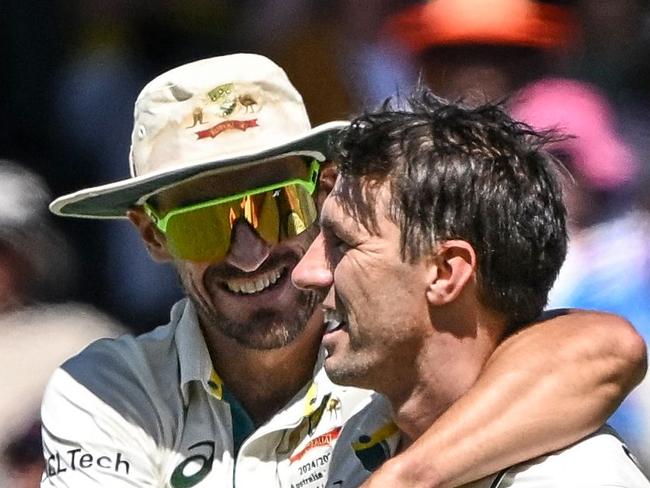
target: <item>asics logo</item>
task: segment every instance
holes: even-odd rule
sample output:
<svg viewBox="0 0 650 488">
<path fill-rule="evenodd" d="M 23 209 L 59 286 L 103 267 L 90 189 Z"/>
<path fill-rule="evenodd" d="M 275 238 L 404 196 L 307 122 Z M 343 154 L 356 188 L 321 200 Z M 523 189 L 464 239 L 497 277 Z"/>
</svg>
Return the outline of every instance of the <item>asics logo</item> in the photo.
<svg viewBox="0 0 650 488">
<path fill-rule="evenodd" d="M 192 445 L 187 449 L 193 454 L 177 466 L 173 472 L 170 481 L 172 488 L 191 488 L 200 482 L 208 475 L 212 468 L 215 449 L 215 443 L 212 441 L 204 441 Z"/>
</svg>

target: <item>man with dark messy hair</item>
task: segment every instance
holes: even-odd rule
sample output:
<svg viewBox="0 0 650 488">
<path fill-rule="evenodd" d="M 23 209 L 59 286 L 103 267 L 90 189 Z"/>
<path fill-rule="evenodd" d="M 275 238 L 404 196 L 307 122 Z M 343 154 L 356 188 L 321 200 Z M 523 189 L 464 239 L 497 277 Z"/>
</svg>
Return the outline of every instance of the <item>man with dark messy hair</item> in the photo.
<svg viewBox="0 0 650 488">
<path fill-rule="evenodd" d="M 301 288 L 321 291 L 326 296 L 322 305 L 329 323 L 323 342 L 329 354 L 323 366 L 331 379 L 339 384 L 373 389 L 387 396 L 402 434 L 402 446 L 411 444 L 411 450 L 423 449 L 428 428 L 457 406 L 473 401 L 468 392 L 480 382 L 498 347 L 501 355 L 517 354 L 517 348 L 502 346 L 523 331 L 523 323 L 539 319 L 566 252 L 565 212 L 554 159 L 543 149 L 552 134 L 540 133 L 512 119 L 498 106 L 488 105 L 472 108 L 440 99 L 422 87 L 406 100 L 388 101 L 378 110 L 361 115 L 339 134 L 339 178 L 320 210 L 321 231 L 293 272 L 293 281 Z M 611 429 L 605 427 L 567 448 L 513 467 L 476 482 L 472 487 L 650 487 L 623 443 Z M 419 479 L 419 467 L 413 463 L 394 473 L 404 483 Z M 560 421 L 566 412 L 549 403 L 547 415 Z M 517 374 L 513 369 L 503 368 L 499 375 Z"/>
<path fill-rule="evenodd" d="M 421 258 L 439 241 L 463 237 L 472 244 L 478 259 L 477 277 L 484 302 L 510 317 L 512 322 L 529 322 L 537 317 L 546 303 L 546 296 L 566 255 L 565 211 L 554 165 L 542 147 L 560 137 L 550 132 L 536 132 L 525 124 L 513 120 L 498 106 L 488 104 L 470 112 L 459 105 L 451 105 L 431 92 L 424 90 L 410 99 L 412 112 L 395 110 L 387 103 L 380 112 L 367 114 L 352 124 L 339 141 L 339 170 L 346 179 L 364 177 L 378 181 L 387 180 L 391 185 L 389 212 L 391 219 L 400 226 L 402 255 L 412 261 Z"/>
</svg>

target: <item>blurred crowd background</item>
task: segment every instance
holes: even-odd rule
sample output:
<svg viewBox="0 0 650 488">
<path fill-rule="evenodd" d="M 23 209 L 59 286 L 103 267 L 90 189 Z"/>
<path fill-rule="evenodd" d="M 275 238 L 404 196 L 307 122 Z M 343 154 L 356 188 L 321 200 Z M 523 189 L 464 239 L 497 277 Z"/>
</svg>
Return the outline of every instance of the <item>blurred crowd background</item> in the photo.
<svg viewBox="0 0 650 488">
<path fill-rule="evenodd" d="M 143 332 L 167 321 L 168 308 L 182 293 L 172 270 L 152 263 L 128 222 L 54 219 L 45 208 L 51 197 L 129 176 L 127 162 L 134 100 L 146 82 L 171 67 L 200 58 L 236 52 L 254 52 L 267 55 L 283 67 L 304 98 L 313 124 L 351 117 L 359 108 L 376 104 L 397 91 L 408 92 L 420 79 L 446 98 L 462 98 L 468 103 L 503 100 L 517 117 L 538 128 L 554 127 L 572 136 L 549 147 L 567 169 L 564 175 L 571 225 L 570 253 L 549 301 L 552 307 L 578 306 L 616 312 L 630 319 L 648 341 L 650 334 L 650 180 L 650 4 L 645 0 L 238 0 L 3 0 L 0 4 L 0 85 L 5 93 L 0 100 L 0 320 L 3 399 L 0 403 L 0 481 L 11 475 L 14 487 L 33 486 L 40 468 L 38 404 L 43 386 L 55 365 L 94 338 L 124 331 Z M 610 422 L 625 436 L 645 468 L 650 473 L 650 381 L 645 381 L 614 415 Z"/>
</svg>

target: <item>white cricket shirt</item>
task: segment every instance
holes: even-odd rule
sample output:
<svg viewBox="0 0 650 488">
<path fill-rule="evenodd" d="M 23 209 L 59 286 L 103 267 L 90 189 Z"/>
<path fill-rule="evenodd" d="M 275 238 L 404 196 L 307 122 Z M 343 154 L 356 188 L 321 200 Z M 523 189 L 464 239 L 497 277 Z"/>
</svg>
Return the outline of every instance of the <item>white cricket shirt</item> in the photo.
<svg viewBox="0 0 650 488">
<path fill-rule="evenodd" d="M 605 426 L 593 434 L 565 449 L 517 465 L 474 483 L 468 484 L 465 488 L 625 488 L 650 488 L 650 482 L 642 473 L 630 451 L 611 428 Z"/>
<path fill-rule="evenodd" d="M 193 305 L 184 299 L 174 306 L 170 323 L 144 335 L 97 341 L 55 372 L 48 386 L 42 408 L 43 436 L 46 467 L 41 487 L 59 488 L 130 487 L 183 488 L 275 487 L 298 488 L 348 487 L 357 486 L 396 450 L 399 435 L 385 398 L 366 390 L 335 385 L 329 380 L 321 366 L 322 353 L 313 379 L 271 420 L 255 431 L 249 418 L 213 369 Z"/>
</svg>

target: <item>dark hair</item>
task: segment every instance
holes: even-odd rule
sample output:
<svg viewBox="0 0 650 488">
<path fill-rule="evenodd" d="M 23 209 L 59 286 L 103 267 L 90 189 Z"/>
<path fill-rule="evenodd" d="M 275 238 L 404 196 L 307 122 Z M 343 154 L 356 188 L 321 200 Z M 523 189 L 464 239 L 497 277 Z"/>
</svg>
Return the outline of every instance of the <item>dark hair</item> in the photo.
<svg viewBox="0 0 650 488">
<path fill-rule="evenodd" d="M 388 99 L 379 110 L 367 112 L 357 118 L 340 135 L 337 141 L 339 169 L 343 180 L 360 178 L 379 183 L 386 181 L 391 185 L 391 199 L 388 217 L 400 227 L 402 259 L 413 261 L 432 252 L 439 241 L 461 239 L 471 243 L 477 255 L 480 296 L 483 304 L 506 315 L 511 326 L 532 320 L 540 314 L 547 301 L 547 296 L 565 257 L 567 241 L 565 221 L 566 217 L 555 161 L 543 148 L 545 144 L 559 139 L 549 132 L 541 133 L 511 118 L 499 105 L 488 104 L 473 108 L 441 99 L 425 88 L 419 87 L 410 97 Z"/>
</svg>

